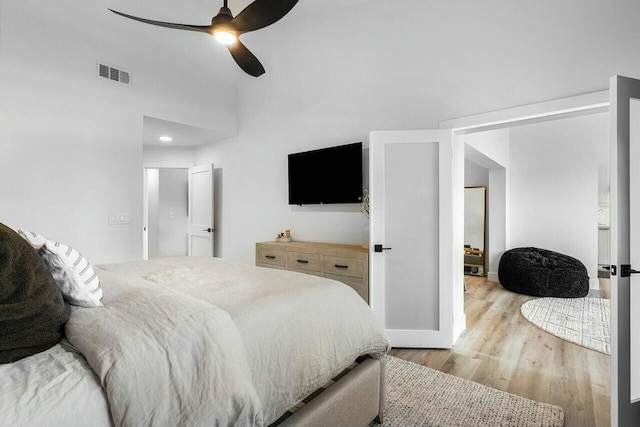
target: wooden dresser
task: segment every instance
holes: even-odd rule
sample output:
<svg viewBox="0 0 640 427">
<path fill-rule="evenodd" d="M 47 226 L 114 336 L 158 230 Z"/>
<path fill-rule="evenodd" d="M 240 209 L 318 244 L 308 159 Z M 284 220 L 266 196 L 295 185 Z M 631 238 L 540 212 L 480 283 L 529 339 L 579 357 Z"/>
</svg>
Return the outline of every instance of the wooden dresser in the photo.
<svg viewBox="0 0 640 427">
<path fill-rule="evenodd" d="M 262 242 L 256 244 L 256 265 L 264 267 L 289 270 L 333 279 L 344 283 L 350 286 L 368 303 L 369 299 L 368 250 L 358 245 L 352 245 L 306 242 Z"/>
</svg>

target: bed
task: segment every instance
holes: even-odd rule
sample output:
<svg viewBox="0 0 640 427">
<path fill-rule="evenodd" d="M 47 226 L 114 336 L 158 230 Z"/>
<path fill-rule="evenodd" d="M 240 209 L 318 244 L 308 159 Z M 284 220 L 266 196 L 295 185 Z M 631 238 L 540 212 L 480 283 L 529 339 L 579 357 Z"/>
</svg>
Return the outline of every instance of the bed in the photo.
<svg viewBox="0 0 640 427">
<path fill-rule="evenodd" d="M 73 308 L 64 328 L 65 336 L 58 344 L 43 352 L 0 366 L 0 419 L 8 425 L 90 425 L 94 426 L 189 425 L 365 425 L 382 414 L 384 402 L 384 355 L 390 347 L 381 326 L 369 308 L 350 287 L 335 281 L 299 273 L 262 268 L 216 258 L 182 257 L 97 266 L 95 270 L 104 294 L 101 308 Z"/>
</svg>

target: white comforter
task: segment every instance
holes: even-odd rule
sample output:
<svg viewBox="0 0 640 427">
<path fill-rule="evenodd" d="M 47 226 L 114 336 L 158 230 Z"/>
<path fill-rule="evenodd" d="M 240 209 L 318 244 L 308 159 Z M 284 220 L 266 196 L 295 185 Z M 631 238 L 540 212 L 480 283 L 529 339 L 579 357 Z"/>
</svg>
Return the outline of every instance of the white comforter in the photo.
<svg viewBox="0 0 640 427">
<path fill-rule="evenodd" d="M 102 308 L 77 310 L 65 326 L 65 336 L 85 357 L 105 388 L 115 426 L 250 426 L 263 424 L 262 410 L 249 373 L 242 340 L 235 325 L 227 313 L 210 304 L 161 285 L 150 286 L 142 280 L 106 272 L 102 275 L 111 285 L 112 294 Z"/>
<path fill-rule="evenodd" d="M 307 395 L 352 363 L 356 357 L 366 354 L 379 357 L 388 350 L 388 340 L 369 308 L 350 287 L 337 282 L 308 275 L 256 267 L 214 258 L 175 258 L 101 266 L 96 269 L 104 289 L 104 308 L 75 310 L 66 328 L 67 337 L 85 357 L 97 377 L 87 370 L 86 361 L 75 353 L 77 374 L 59 376 L 62 389 L 74 390 L 75 376 L 83 376 L 83 387 L 91 392 L 84 405 L 95 409 L 96 418 L 91 425 L 103 425 L 106 405 L 97 380 L 102 384 L 108 399 L 112 422 L 117 425 L 268 425 Z M 42 376 L 35 361 L 38 355 L 10 365 L 0 365 L 0 385 L 0 419 L 20 419 L 20 424 L 39 425 L 33 411 L 51 414 L 50 421 L 58 418 L 61 408 L 73 408 L 66 396 L 54 395 L 43 404 L 36 381 L 30 386 L 18 386 L 27 379 Z M 21 396 L 2 396 L 11 391 L 21 391 Z"/>
</svg>

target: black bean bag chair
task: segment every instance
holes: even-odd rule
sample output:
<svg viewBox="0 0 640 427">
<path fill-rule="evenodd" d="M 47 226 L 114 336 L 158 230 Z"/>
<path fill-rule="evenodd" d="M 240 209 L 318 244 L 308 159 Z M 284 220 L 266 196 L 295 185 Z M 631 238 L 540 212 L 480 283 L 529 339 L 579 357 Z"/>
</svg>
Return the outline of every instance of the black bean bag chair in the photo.
<svg viewBox="0 0 640 427">
<path fill-rule="evenodd" d="M 63 326 L 69 318 L 70 312 L 69 306 L 64 302 L 62 294 L 55 284 L 49 271 L 35 249 L 25 240 L 7 226 L 0 224 L 0 364 L 9 363 L 46 350 L 58 343 L 63 335 Z"/>
<path fill-rule="evenodd" d="M 586 296 L 589 290 L 589 279 L 586 267 L 578 260 L 569 256 L 548 250 L 531 247 L 510 249 L 503 254 L 499 264 L 498 276 L 500 284 L 506 289 L 519 293 L 533 296 L 548 297 L 577 298 Z"/>
</svg>

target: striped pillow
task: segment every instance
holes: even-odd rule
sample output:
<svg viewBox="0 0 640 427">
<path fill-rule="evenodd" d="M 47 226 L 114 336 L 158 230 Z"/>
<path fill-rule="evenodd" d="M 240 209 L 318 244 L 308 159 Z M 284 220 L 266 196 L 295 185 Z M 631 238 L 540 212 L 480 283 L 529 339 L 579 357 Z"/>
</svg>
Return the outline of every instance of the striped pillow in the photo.
<svg viewBox="0 0 640 427">
<path fill-rule="evenodd" d="M 48 239 L 33 232 L 21 229 L 17 232 L 34 247 L 44 261 L 56 284 L 62 293 L 65 300 L 70 304 L 85 307 L 97 307 L 102 305 L 101 300 L 103 295 L 99 280 L 92 267 L 89 263 L 79 252 L 68 246 Z"/>
<path fill-rule="evenodd" d="M 30 243 L 36 250 L 40 250 L 47 240 L 46 238 L 42 236 L 32 232 L 20 229 L 17 233 Z"/>
<path fill-rule="evenodd" d="M 47 266 L 54 280 L 61 291 L 66 301 L 73 305 L 85 307 L 97 307 L 102 305 L 101 301 L 103 294 L 98 277 L 89 262 L 76 250 L 66 245 L 56 242 L 47 239 L 39 253 Z"/>
</svg>

